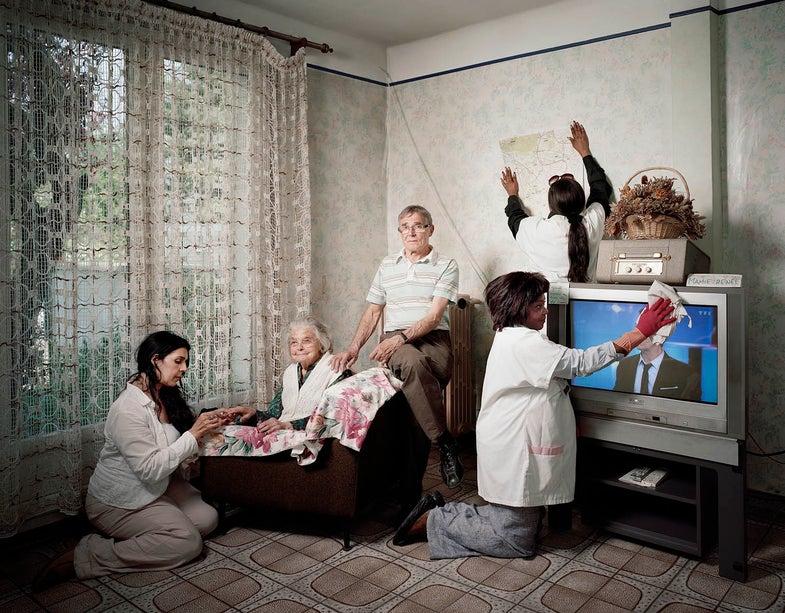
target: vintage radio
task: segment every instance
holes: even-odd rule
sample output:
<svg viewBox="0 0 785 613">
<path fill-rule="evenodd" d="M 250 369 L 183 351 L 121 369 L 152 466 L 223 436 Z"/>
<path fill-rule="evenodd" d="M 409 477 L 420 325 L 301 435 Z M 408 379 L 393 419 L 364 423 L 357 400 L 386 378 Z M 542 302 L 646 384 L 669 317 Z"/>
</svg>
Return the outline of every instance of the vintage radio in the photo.
<svg viewBox="0 0 785 613">
<path fill-rule="evenodd" d="M 597 282 L 603 283 L 649 284 L 655 280 L 672 285 L 683 285 L 691 273 L 710 273 L 710 258 L 692 242 L 684 237 L 679 239 L 602 240 L 600 244 L 597 267 Z"/>
</svg>

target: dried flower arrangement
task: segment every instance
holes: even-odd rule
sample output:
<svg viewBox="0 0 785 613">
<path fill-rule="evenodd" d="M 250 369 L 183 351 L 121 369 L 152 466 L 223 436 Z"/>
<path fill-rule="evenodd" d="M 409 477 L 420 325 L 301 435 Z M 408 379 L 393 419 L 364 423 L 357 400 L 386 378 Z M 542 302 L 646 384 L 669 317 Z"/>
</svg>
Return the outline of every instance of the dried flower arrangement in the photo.
<svg viewBox="0 0 785 613">
<path fill-rule="evenodd" d="M 621 236 L 632 239 L 671 238 L 687 237 L 691 239 L 703 238 L 705 226 L 701 221 L 704 217 L 695 213 L 686 182 L 679 172 L 670 168 L 658 168 L 662 170 L 668 170 L 678 174 L 687 191 L 686 195 L 676 193 L 673 186 L 676 178 L 668 177 L 649 177 L 643 175 L 640 183 L 630 187 L 629 182 L 641 172 L 659 169 L 655 167 L 645 169 L 634 174 L 620 190 L 620 198 L 613 208 L 605 223 L 605 235 L 617 237 Z"/>
</svg>

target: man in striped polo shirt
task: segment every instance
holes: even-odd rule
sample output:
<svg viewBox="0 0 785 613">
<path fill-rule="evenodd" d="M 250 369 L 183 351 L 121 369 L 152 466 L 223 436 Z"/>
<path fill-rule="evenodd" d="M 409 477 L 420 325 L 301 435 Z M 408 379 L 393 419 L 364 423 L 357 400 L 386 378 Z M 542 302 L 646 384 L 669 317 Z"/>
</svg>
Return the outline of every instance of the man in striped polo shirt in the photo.
<svg viewBox="0 0 785 613">
<path fill-rule="evenodd" d="M 431 214 L 423 207 L 414 205 L 405 208 L 398 217 L 398 230 L 404 247 L 400 252 L 385 257 L 379 267 L 366 299 L 368 304 L 352 341 L 346 351 L 334 355 L 330 363 L 334 371 L 341 372 L 355 363 L 362 348 L 374 332 L 385 308 L 384 331 L 379 344 L 370 354 L 370 358 L 388 366 L 403 383 L 403 392 L 420 426 L 427 437 L 438 445 L 441 455 L 441 475 L 447 487 L 457 487 L 462 480 L 464 471 L 457 454 L 456 443 L 446 427 L 446 413 L 442 392 L 452 375 L 452 348 L 449 333 L 449 313 L 447 306 L 457 300 L 459 273 L 456 261 L 437 252 L 429 242 L 434 230 Z"/>
</svg>

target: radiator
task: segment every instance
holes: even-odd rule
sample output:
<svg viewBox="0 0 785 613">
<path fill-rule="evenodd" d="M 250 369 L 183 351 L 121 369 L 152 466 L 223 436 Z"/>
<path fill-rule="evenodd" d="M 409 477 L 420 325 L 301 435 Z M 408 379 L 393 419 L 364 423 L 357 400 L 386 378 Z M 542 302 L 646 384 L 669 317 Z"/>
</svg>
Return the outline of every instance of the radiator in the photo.
<svg viewBox="0 0 785 613">
<path fill-rule="evenodd" d="M 467 295 L 459 295 L 457 303 L 449 307 L 450 330 L 453 352 L 453 371 L 451 380 L 445 390 L 445 397 L 447 426 L 450 432 L 456 436 L 474 430 L 475 418 L 475 403 L 472 379 L 471 324 L 472 308 L 472 299 Z"/>
</svg>

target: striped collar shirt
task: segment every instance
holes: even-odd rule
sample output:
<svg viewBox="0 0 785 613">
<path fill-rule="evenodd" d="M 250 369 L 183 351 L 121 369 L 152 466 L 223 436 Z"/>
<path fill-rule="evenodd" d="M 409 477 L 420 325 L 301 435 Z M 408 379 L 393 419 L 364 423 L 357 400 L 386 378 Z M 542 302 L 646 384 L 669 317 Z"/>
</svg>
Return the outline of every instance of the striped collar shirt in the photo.
<svg viewBox="0 0 785 613">
<path fill-rule="evenodd" d="M 405 256 L 403 251 L 385 257 L 381 263 L 365 300 L 375 304 L 386 305 L 385 318 L 385 332 L 406 329 L 424 317 L 429 310 L 434 297 L 447 298 L 452 305 L 456 302 L 458 294 L 459 271 L 455 260 L 440 254 L 435 249 L 416 262 L 410 262 Z M 445 309 L 441 320 L 436 329 L 449 330 L 449 309 Z"/>
</svg>

